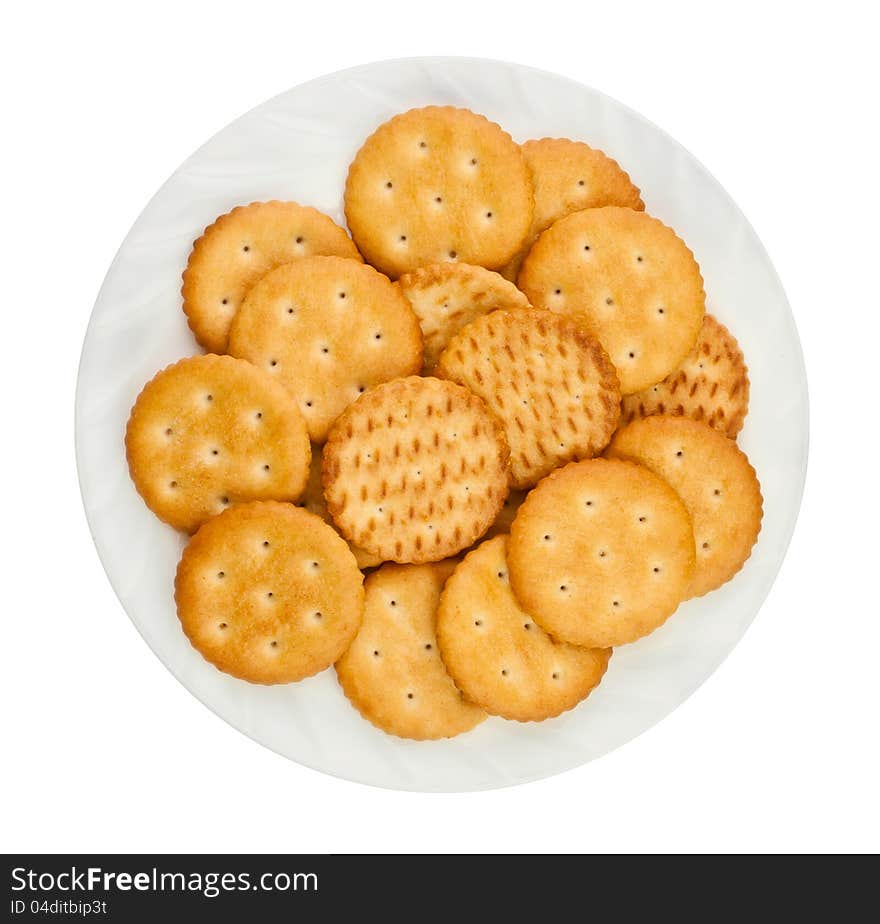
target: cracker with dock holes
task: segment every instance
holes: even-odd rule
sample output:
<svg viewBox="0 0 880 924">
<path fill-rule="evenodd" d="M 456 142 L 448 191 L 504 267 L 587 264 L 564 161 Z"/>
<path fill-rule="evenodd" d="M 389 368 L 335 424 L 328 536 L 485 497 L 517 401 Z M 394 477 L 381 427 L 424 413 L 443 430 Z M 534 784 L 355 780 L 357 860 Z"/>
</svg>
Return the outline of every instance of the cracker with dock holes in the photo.
<svg viewBox="0 0 880 924">
<path fill-rule="evenodd" d="M 436 614 L 442 588 L 456 562 L 447 560 L 442 562 L 404 565 L 388 563 L 366 578 L 364 619 L 356 638 L 336 665 L 338 679 L 349 701 L 368 720 L 387 733 L 417 740 L 449 738 L 470 730 L 485 719 L 485 712 L 463 697 L 446 670 L 438 650 L 436 635 Z"/>
<path fill-rule="evenodd" d="M 643 211 L 644 207 L 639 189 L 617 162 L 603 152 L 582 142 L 561 138 L 544 138 L 525 142 L 521 147 L 533 180 L 535 207 L 532 223 L 523 250 L 501 271 L 505 277 L 515 281 L 523 260 L 539 234 L 560 218 L 575 211 L 612 205 Z"/>
<path fill-rule="evenodd" d="M 331 425 L 345 407 L 374 385 L 420 371 L 422 358 L 422 337 L 419 323 L 407 300 L 388 278 L 367 265 L 340 257 L 315 255 L 272 269 L 250 289 L 233 321 L 229 338 L 229 353 L 261 367 L 283 384 L 297 400 L 313 442 L 323 442 Z"/>
<path fill-rule="evenodd" d="M 512 524 L 508 552 L 511 586 L 522 608 L 553 636 L 579 646 L 604 648 L 631 642 L 655 630 L 673 613 L 684 597 L 694 573 L 695 548 L 691 516 L 678 494 L 661 477 L 634 463 L 600 458 L 571 463 L 548 476 L 527 496 Z"/>
<path fill-rule="evenodd" d="M 517 283 L 533 305 L 578 317 L 605 349 L 618 371 L 622 395 L 640 391 L 664 379 L 680 365 L 696 343 L 705 311 L 705 296 L 700 268 L 688 246 L 665 224 L 641 211 L 612 206 L 575 212 L 557 221 L 540 236 L 524 261 Z"/>
<path fill-rule="evenodd" d="M 360 627 L 364 605 L 363 577 L 346 542 L 315 514 L 282 502 L 256 502 L 237 506 L 204 524 L 186 546 L 176 573 L 175 593 L 178 615 L 185 634 L 203 657 L 222 671 L 253 683 L 271 684 L 295 682 L 327 668 L 343 654 Z"/>
<path fill-rule="evenodd" d="M 310 472 L 308 482 L 299 502 L 304 508 L 320 517 L 330 525 L 334 525 L 329 513 L 323 493 L 322 476 L 322 462 L 321 447 L 313 445 Z M 354 545 L 349 544 L 361 571 L 381 565 L 382 559 Z"/>
<path fill-rule="evenodd" d="M 310 448 L 305 422 L 292 396 L 267 373 L 243 360 L 210 354 L 183 359 L 160 372 L 142 389 L 131 412 L 124 440 L 131 478 L 149 508 L 164 521 L 178 529 L 192 533 L 206 520 L 238 502 L 267 499 L 296 501 L 305 488 L 309 472 Z"/>
<path fill-rule="evenodd" d="M 350 542 L 383 559 L 404 563 L 442 560 L 471 545 L 494 522 L 508 493 L 509 452 L 502 426 L 481 399 L 457 384 L 433 378 L 412 376 L 377 386 L 345 410 L 332 427 L 323 454 L 323 486 L 328 508 L 336 526 Z"/>
<path fill-rule="evenodd" d="M 441 356 L 437 368 L 438 376 L 456 381 L 484 399 L 504 425 L 510 451 L 512 488 L 529 488 L 554 469 L 570 461 L 592 457 L 604 449 L 617 425 L 620 406 L 620 393 L 616 371 L 601 345 L 573 318 L 538 309 L 501 310 L 478 318 L 455 335 Z"/>
<path fill-rule="evenodd" d="M 478 113 L 447 106 L 432 106 L 406 111 L 383 123 L 368 137 L 350 165 L 345 191 L 346 220 L 360 251 L 370 263 L 393 278 L 422 266 L 447 261 L 461 261 L 493 269 L 505 265 L 519 250 L 528 231 L 533 213 L 532 180 L 519 146 L 497 125 Z"/>
<path fill-rule="evenodd" d="M 275 267 L 314 254 L 338 255 L 360 261 L 361 257 L 347 233 L 328 216 L 313 208 L 288 201 L 269 201 L 240 206 L 217 218 L 194 243 L 183 277 L 183 306 L 189 325 L 199 344 L 209 351 L 220 353 L 226 352 L 230 324 L 248 289 L 264 274 Z"/>
<path fill-rule="evenodd" d="M 667 481 L 680 495 L 692 518 L 696 545 L 696 567 L 687 593 L 688 597 L 700 596 L 723 585 L 738 572 L 750 555 L 761 528 L 763 501 L 757 476 L 746 455 L 733 441 L 707 424 L 682 417 L 652 416 L 633 422 L 616 433 L 607 451 L 608 457 L 628 459 L 646 467 Z"/>
<path fill-rule="evenodd" d="M 681 366 L 659 383 L 643 391 L 624 397 L 621 408 L 621 426 L 641 417 L 657 415 L 685 416 L 708 424 L 731 439 L 735 439 L 742 427 L 748 410 L 750 387 L 747 367 L 737 341 L 726 327 L 708 313 L 704 318 L 696 344 Z"/>
<path fill-rule="evenodd" d="M 508 538 L 500 534 L 470 552 L 448 580 L 442 594 L 437 619 L 437 633 L 442 657 L 457 685 L 467 697 L 492 714 L 519 721 L 538 721 L 556 716 L 580 703 L 598 685 L 606 670 L 612 650 L 578 647 L 552 639 L 521 607 L 510 588 L 506 555 Z"/>
<path fill-rule="evenodd" d="M 418 269 L 401 277 L 397 283 L 419 319 L 424 338 L 424 354 L 423 367 L 426 374 L 432 374 L 440 355 L 452 337 L 463 327 L 480 316 L 498 309 L 528 307 L 528 300 L 513 284 L 496 273 L 478 266 L 461 263 L 440 263 Z"/>
</svg>

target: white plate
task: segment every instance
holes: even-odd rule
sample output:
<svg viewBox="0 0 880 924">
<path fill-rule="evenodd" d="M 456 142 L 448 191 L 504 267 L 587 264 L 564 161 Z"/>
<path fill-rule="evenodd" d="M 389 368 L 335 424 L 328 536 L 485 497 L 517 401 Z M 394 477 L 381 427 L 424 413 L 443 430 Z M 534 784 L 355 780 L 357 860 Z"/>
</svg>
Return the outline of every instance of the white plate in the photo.
<svg viewBox="0 0 880 924">
<path fill-rule="evenodd" d="M 77 458 L 84 504 L 99 555 L 124 608 L 151 648 L 187 689 L 237 729 L 298 763 L 345 778 L 395 789 L 446 791 L 486 789 L 536 779 L 582 764 L 632 739 L 676 708 L 718 667 L 754 618 L 780 567 L 798 512 L 807 460 L 808 418 L 805 373 L 795 325 L 780 282 L 753 229 L 725 191 L 689 153 L 647 120 L 602 94 L 561 77 L 513 64 L 473 59 L 435 58 L 378 62 L 327 76 L 277 96 L 229 125 L 183 163 L 145 208 L 118 252 L 99 295 L 85 339 L 76 398 Z M 180 276 L 193 241 L 214 217 L 238 204 L 280 197 L 315 206 L 342 223 L 342 191 L 348 165 L 365 136 L 396 112 L 428 104 L 451 104 L 470 108 L 500 123 L 518 141 L 552 135 L 584 140 L 620 161 L 640 187 L 649 212 L 674 227 L 695 252 L 704 276 L 710 310 L 731 328 L 745 352 L 752 383 L 751 409 L 739 441 L 757 469 L 766 501 L 761 539 L 740 575 L 719 591 L 685 604 L 663 628 L 637 643 L 616 650 L 604 681 L 585 703 L 554 721 L 524 725 L 494 718 L 451 742 L 409 742 L 383 734 L 360 717 L 341 694 L 332 669 L 296 685 L 256 687 L 219 673 L 193 650 L 179 628 L 172 597 L 173 574 L 185 539 L 150 514 L 128 479 L 122 438 L 130 407 L 143 384 L 167 363 L 198 351 L 181 312 Z"/>
</svg>

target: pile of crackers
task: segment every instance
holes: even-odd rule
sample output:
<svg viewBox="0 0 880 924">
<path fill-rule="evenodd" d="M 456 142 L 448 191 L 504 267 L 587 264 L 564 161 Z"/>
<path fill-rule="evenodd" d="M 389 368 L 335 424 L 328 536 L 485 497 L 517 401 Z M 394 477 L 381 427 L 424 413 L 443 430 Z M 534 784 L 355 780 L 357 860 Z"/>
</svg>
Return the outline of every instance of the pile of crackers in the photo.
<svg viewBox="0 0 880 924">
<path fill-rule="evenodd" d="M 735 576 L 749 556 L 760 531 L 763 499 L 755 472 L 736 441 L 748 409 L 749 379 L 734 335 L 706 311 L 704 285 L 696 257 L 675 231 L 647 213 L 638 188 L 617 162 L 580 140 L 544 139 L 518 144 L 495 123 L 463 108 L 430 107 L 403 112 L 378 127 L 353 157 L 344 192 L 347 231 L 313 208 L 282 200 L 239 206 L 216 219 L 195 243 L 183 275 L 183 311 L 204 354 L 185 358 L 155 375 L 138 396 L 129 419 L 125 443 L 132 480 L 151 511 L 190 537 L 178 567 L 174 595 L 183 632 L 216 668 L 255 684 L 293 683 L 334 665 L 344 694 L 364 717 L 388 733 L 414 739 L 447 738 L 470 730 L 488 715 L 537 722 L 575 707 L 602 681 L 614 646 L 631 643 L 660 627 L 685 600 L 709 593 Z"/>
</svg>

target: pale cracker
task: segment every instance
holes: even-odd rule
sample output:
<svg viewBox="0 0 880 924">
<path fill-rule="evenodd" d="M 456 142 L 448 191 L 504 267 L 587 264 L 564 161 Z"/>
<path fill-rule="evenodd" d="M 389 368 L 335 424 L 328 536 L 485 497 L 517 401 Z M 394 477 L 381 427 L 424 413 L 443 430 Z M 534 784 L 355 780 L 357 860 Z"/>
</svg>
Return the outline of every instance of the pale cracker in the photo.
<svg viewBox="0 0 880 924">
<path fill-rule="evenodd" d="M 436 635 L 436 613 L 443 585 L 455 565 L 454 560 L 434 563 L 402 565 L 387 563 L 367 578 L 365 585 L 365 610 L 363 622 L 355 639 L 336 665 L 337 676 L 345 694 L 355 708 L 368 720 L 389 734 L 419 740 L 449 738 L 470 730 L 486 718 L 485 712 L 464 698 L 451 679 L 440 657 Z"/>
<path fill-rule="evenodd" d="M 348 225 L 361 252 L 369 262 L 393 278 L 422 266 L 453 260 L 494 268 L 502 267 L 520 248 L 530 225 L 533 209 L 532 183 L 522 152 L 507 133 L 484 117 L 462 108 L 430 106 L 405 112 L 380 125 L 361 147 L 349 169 L 345 192 L 345 208 Z"/>
<path fill-rule="evenodd" d="M 517 283 L 533 305 L 577 316 L 601 343 L 618 370 L 622 394 L 634 394 L 662 380 L 680 365 L 696 342 L 705 311 L 705 295 L 699 267 L 688 247 L 672 230 L 653 217 L 630 209 L 611 206 L 574 212 L 556 222 L 540 236 L 525 260 Z"/>
<path fill-rule="evenodd" d="M 320 517 L 330 525 L 335 526 L 329 513 L 323 493 L 322 476 L 322 462 L 321 447 L 313 445 L 309 479 L 299 503 L 310 512 Z M 361 570 L 372 568 L 381 564 L 382 559 L 350 543 L 350 547 Z"/>
<path fill-rule="evenodd" d="M 575 319 L 539 309 L 500 310 L 476 319 L 455 335 L 439 359 L 437 375 L 460 383 L 482 398 L 503 423 L 510 448 L 511 486 L 520 489 L 531 487 L 552 470 L 572 460 L 592 457 L 604 449 L 617 425 L 621 396 L 616 372 L 603 348 Z"/>
<path fill-rule="evenodd" d="M 601 151 L 582 142 L 559 138 L 544 138 L 525 142 L 521 147 L 533 180 L 535 207 L 532 224 L 523 249 L 501 272 L 505 277 L 515 281 L 524 258 L 539 234 L 560 218 L 575 211 L 612 205 L 643 211 L 644 206 L 639 189 L 617 162 Z"/>
<path fill-rule="evenodd" d="M 437 634 L 443 660 L 456 683 L 466 696 L 492 714 L 519 721 L 538 721 L 556 716 L 580 703 L 599 683 L 606 670 L 612 650 L 576 647 L 553 639 L 522 609 L 510 588 L 506 555 L 508 537 L 500 534 L 471 551 L 449 579 L 443 591 L 437 616 Z"/>
<path fill-rule="evenodd" d="M 656 629 L 676 610 L 686 591 L 694 571 L 694 539 L 690 516 L 678 495 L 666 482 L 643 467 L 617 460 L 594 459 L 572 463 L 548 476 L 527 496 L 512 525 L 508 551 L 511 585 L 521 605 L 553 637 L 586 647 L 610 647 L 634 641 Z"/>
<path fill-rule="evenodd" d="M 457 384 L 432 378 L 410 377 L 377 386 L 344 411 L 332 428 L 323 452 L 323 479 L 325 499 L 335 524 L 348 540 L 386 561 L 409 562 L 437 561 L 468 547 L 489 528 L 500 510 L 508 490 L 509 452 L 502 426 L 482 400 Z"/>
<path fill-rule="evenodd" d="M 621 408 L 621 426 L 641 417 L 657 415 L 683 416 L 705 422 L 733 440 L 740 431 L 748 410 L 750 386 L 747 367 L 737 341 L 725 326 L 711 315 L 706 314 L 696 344 L 681 366 L 659 383 L 643 391 L 624 397 Z"/>
<path fill-rule="evenodd" d="M 388 278 L 369 266 L 342 257 L 314 256 L 283 265 L 269 272 L 250 289 L 231 325 L 228 352 L 263 368 L 285 386 L 297 400 L 313 442 L 324 442 L 330 426 L 344 409 L 368 389 L 387 380 L 419 372 L 422 358 L 422 336 L 418 321 L 407 300 Z"/>
<path fill-rule="evenodd" d="M 618 431 L 607 451 L 610 457 L 628 459 L 645 466 L 667 481 L 680 495 L 692 518 L 696 547 L 696 567 L 687 593 L 688 597 L 700 596 L 722 585 L 738 572 L 750 555 L 761 528 L 763 501 L 757 476 L 747 457 L 732 440 L 706 424 L 681 417 L 654 416 L 635 421 Z"/>
<path fill-rule="evenodd" d="M 235 503 L 262 499 L 297 500 L 304 489 L 309 474 L 310 448 L 305 423 L 292 397 L 270 375 L 242 360 L 211 354 L 184 359 L 158 373 L 142 390 L 131 411 L 125 438 L 127 459 L 132 480 L 149 508 L 164 521 L 181 530 L 192 533 L 201 523 Z"/>
<path fill-rule="evenodd" d="M 336 255 L 360 261 L 361 256 L 345 231 L 328 216 L 312 208 L 293 202 L 269 201 L 240 206 L 217 218 L 194 243 L 183 277 L 183 309 L 197 341 L 207 350 L 219 353 L 226 352 L 229 326 L 247 291 L 261 276 L 278 265 L 314 254 Z"/>
<path fill-rule="evenodd" d="M 267 684 L 295 682 L 329 667 L 345 651 L 359 628 L 364 608 L 363 577 L 345 541 L 321 519 L 301 508 L 278 502 L 257 502 L 236 506 L 204 524 L 187 545 L 176 572 L 175 597 L 182 628 L 196 649 L 218 669 L 250 682 Z"/>
<path fill-rule="evenodd" d="M 452 336 L 467 324 L 482 315 L 498 309 L 528 307 L 528 300 L 513 284 L 496 273 L 482 267 L 461 263 L 440 263 L 418 269 L 401 277 L 398 281 L 400 289 L 410 303 L 419 320 L 424 338 L 423 371 L 432 375 L 436 363 Z"/>
</svg>

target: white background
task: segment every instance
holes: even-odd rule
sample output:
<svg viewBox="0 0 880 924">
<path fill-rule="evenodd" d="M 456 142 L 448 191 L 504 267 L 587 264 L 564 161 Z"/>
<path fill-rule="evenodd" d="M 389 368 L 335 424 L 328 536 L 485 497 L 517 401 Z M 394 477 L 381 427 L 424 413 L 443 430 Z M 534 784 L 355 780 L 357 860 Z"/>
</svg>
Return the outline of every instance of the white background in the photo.
<svg viewBox="0 0 880 924">
<path fill-rule="evenodd" d="M 0 595 L 2 736 L 0 849 L 7 851 L 823 851 L 880 850 L 878 711 L 880 469 L 874 396 L 880 340 L 876 23 L 869 22 L 869 4 L 676 3 L 483 5 L 448 0 L 421 16 L 419 4 L 383 2 L 348 6 L 216 1 L 209 4 L 17 4 L 4 22 L 0 66 L 3 105 L 2 336 L 2 591 Z M 758 619 L 728 661 L 682 708 L 640 739 L 586 767 L 538 783 L 488 793 L 432 796 L 374 790 L 301 769 L 237 734 L 193 699 L 151 654 L 115 600 L 93 549 L 79 499 L 73 452 L 73 395 L 80 344 L 104 271 L 143 204 L 185 156 L 223 125 L 269 96 L 316 75 L 373 59 L 420 54 L 464 54 L 509 59 L 553 70 L 603 90 L 660 124 L 704 162 L 744 209 L 766 245 L 786 287 L 802 336 L 811 389 L 812 449 L 804 506 L 787 561 Z"/>
</svg>

